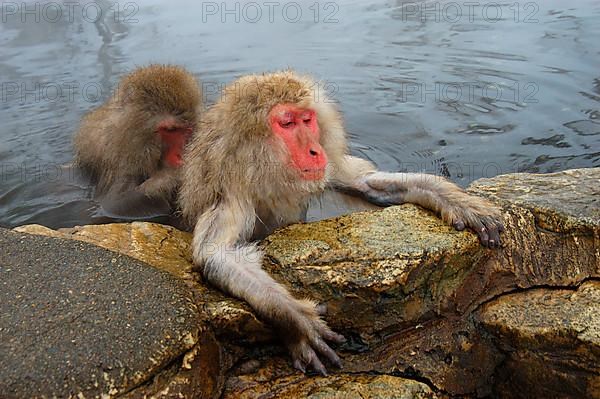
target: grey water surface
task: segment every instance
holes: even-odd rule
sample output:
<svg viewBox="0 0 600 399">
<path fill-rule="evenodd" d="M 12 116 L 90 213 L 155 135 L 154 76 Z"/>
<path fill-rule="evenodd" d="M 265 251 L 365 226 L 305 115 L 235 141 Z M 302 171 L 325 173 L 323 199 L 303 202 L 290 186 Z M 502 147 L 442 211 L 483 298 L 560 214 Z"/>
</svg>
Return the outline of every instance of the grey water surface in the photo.
<svg viewBox="0 0 600 399">
<path fill-rule="evenodd" d="M 231 2 L 159 1 L 129 2 L 2 2 L 0 33 L 0 224 L 7 227 L 36 222 L 55 228 L 102 221 L 88 182 L 67 166 L 72 158 L 71 138 L 83 114 L 105 100 L 121 76 L 137 66 L 153 62 L 182 64 L 202 80 L 207 103 L 216 101 L 220 87 L 243 74 L 289 68 L 313 75 L 323 83 L 323 92 L 336 101 L 343 112 L 353 153 L 373 160 L 381 169 L 396 171 L 422 171 L 444 175 L 464 186 L 478 178 L 513 172 L 552 172 L 570 168 L 600 166 L 600 0 L 514 2 L 386 1 Z"/>
</svg>

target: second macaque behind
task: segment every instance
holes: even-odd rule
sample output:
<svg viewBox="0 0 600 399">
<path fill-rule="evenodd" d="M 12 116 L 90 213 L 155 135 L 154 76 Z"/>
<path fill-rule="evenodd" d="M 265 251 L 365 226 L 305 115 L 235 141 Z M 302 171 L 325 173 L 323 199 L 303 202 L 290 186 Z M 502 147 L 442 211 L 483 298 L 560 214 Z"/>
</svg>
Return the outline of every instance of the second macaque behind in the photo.
<svg viewBox="0 0 600 399">
<path fill-rule="evenodd" d="M 96 195 L 103 207 L 109 214 L 119 217 L 131 217 L 145 211 L 150 213 L 154 211 L 169 213 L 172 209 L 180 183 L 180 170 L 185 145 L 191 139 L 201 113 L 202 102 L 201 91 L 195 77 L 181 67 L 165 65 L 151 65 L 136 70 L 125 76 L 107 102 L 84 117 L 74 139 L 75 155 L 75 165 L 88 173 L 96 184 Z"/>
</svg>

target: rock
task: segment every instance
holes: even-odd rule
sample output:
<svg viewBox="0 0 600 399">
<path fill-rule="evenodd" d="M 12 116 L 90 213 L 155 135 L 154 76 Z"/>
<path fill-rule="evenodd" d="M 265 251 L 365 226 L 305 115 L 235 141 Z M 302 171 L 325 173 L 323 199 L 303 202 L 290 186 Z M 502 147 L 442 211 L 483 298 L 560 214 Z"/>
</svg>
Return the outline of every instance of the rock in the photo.
<svg viewBox="0 0 600 399">
<path fill-rule="evenodd" d="M 214 335 L 207 331 L 203 331 L 197 344 L 182 357 L 181 361 L 174 362 L 158 372 L 146 383 L 119 397 L 119 399 L 145 399 L 149 398 L 156 399 L 205 398 L 218 398 L 223 388 L 225 371 L 231 367 L 231 360 L 222 350 L 220 343 L 216 341 Z"/>
<path fill-rule="evenodd" d="M 353 374 L 338 374 L 327 377 L 306 376 L 290 369 L 287 358 L 276 357 L 267 359 L 262 362 L 254 361 L 243 363 L 232 372 L 233 376 L 228 380 L 223 397 L 225 399 L 236 398 L 240 399 L 262 397 L 276 398 L 349 399 L 382 399 L 387 398 L 410 399 L 439 398 L 426 384 L 409 379 L 387 375 Z"/>
<path fill-rule="evenodd" d="M 503 294 L 540 285 L 575 288 L 587 279 L 600 277 L 600 214 L 598 204 L 600 168 L 568 171 L 549 175 L 515 174 L 477 181 L 470 190 L 488 197 L 502 206 L 506 231 L 503 235 L 503 250 L 497 251 L 481 248 L 471 232 L 455 232 L 430 213 L 412 205 L 393 207 L 377 212 L 364 212 L 311 224 L 294 225 L 280 230 L 265 241 L 267 256 L 266 269 L 297 295 L 308 296 L 326 304 L 329 310 L 326 320 L 334 329 L 343 333 L 350 341 L 341 351 L 348 371 L 359 372 L 399 373 L 426 379 L 434 386 L 453 395 L 488 395 L 505 356 L 488 334 L 483 334 L 470 316 L 481 304 Z"/>
<path fill-rule="evenodd" d="M 512 174 L 477 180 L 470 189 L 477 194 L 486 196 L 503 207 L 506 231 L 503 235 L 503 250 L 496 252 L 474 272 L 465 283 L 471 293 L 465 291 L 456 299 L 455 304 L 460 311 L 468 311 L 479 304 L 499 295 L 519 288 L 523 289 L 541 285 L 560 287 L 576 287 L 588 277 L 600 277 L 600 185 L 600 168 L 570 170 L 551 174 Z"/>
<path fill-rule="evenodd" d="M 465 281 L 479 264 L 494 252 L 480 246 L 475 235 L 467 231 L 459 232 L 444 224 L 433 213 L 409 204 L 372 212 L 361 212 L 317 223 L 291 225 L 265 239 L 266 257 L 265 268 L 298 296 L 307 296 L 327 305 L 328 311 L 326 318 L 332 328 L 343 333 L 350 342 L 341 348 L 347 371 L 358 372 L 400 373 L 445 382 L 439 387 L 457 394 L 464 394 L 481 390 L 484 395 L 496 363 L 500 362 L 501 356 L 486 339 L 478 336 L 472 323 L 456 314 L 454 303 Z"/>
<path fill-rule="evenodd" d="M 190 292 L 183 283 L 163 272 L 157 270 L 129 257 L 82 242 L 24 234 L 0 229 L 0 314 L 0 391 L 3 397 L 17 398 L 46 397 L 113 397 L 127 392 L 149 381 L 155 373 L 184 356 L 187 351 L 197 345 L 204 333 L 200 318 Z"/>
<path fill-rule="evenodd" d="M 317 223 L 292 225 L 267 238 L 265 244 L 267 261 L 264 267 L 277 279 L 284 282 L 299 296 L 308 295 L 312 298 L 328 305 L 329 313 L 336 316 L 332 323 L 334 327 L 355 330 L 368 334 L 411 321 L 415 321 L 427 314 L 448 306 L 445 302 L 464 277 L 487 252 L 471 233 L 455 231 L 440 222 L 435 215 L 412 204 L 374 212 L 361 212 Z"/>
<path fill-rule="evenodd" d="M 186 281 L 204 321 L 215 332 L 187 353 L 196 360 L 191 371 L 210 376 L 210 392 L 219 394 L 225 386 L 225 397 L 250 397 L 262 394 L 280 397 L 339 394 L 377 397 L 376 386 L 402 397 L 405 387 L 427 388 L 418 395 L 483 397 L 488 395 L 517 396 L 528 391 L 502 383 L 509 378 L 520 378 L 519 386 L 538 385 L 543 371 L 531 372 L 535 365 L 547 367 L 542 379 L 551 387 L 564 381 L 565 396 L 592 395 L 600 356 L 593 344 L 570 340 L 567 346 L 528 349 L 529 341 L 499 332 L 512 331 L 508 320 L 498 319 L 497 326 L 482 317 L 487 309 L 507 296 L 534 293 L 542 287 L 552 292 L 579 292 L 600 278 L 600 217 L 598 203 L 600 168 L 569 171 L 546 175 L 518 174 L 479 180 L 468 190 L 491 199 L 502 207 L 505 227 L 502 250 L 483 249 L 472 232 L 458 232 L 443 224 L 435 215 L 414 205 L 404 205 L 373 212 L 362 212 L 314 223 L 299 224 L 280 229 L 261 243 L 266 253 L 264 268 L 297 296 L 313 298 L 328 306 L 327 323 L 349 340 L 337 349 L 345 364 L 343 372 L 332 370 L 329 378 L 308 377 L 291 369 L 288 360 L 267 326 L 260 322 L 246 305 L 204 285 L 190 262 L 189 235 L 168 227 L 146 223 L 79 227 L 55 232 L 31 225 L 19 229 L 84 240 L 129 254 Z M 132 392 L 143 396 L 155 392 L 176 392 L 190 376 L 183 369 L 166 367 L 153 378 L 161 384 L 148 384 Z M 576 313 L 590 305 L 589 296 L 577 295 L 568 298 L 574 304 L 566 307 L 573 321 Z M 511 318 L 525 322 L 547 309 L 533 300 L 529 308 Z M 575 348 L 585 351 L 584 367 L 574 363 Z M 598 313 L 588 313 L 587 327 L 598 323 Z M 532 363 L 543 352 L 553 362 Z M 567 297 L 557 296 L 555 310 Z M 586 391 L 574 381 L 584 379 Z"/>
<path fill-rule="evenodd" d="M 530 210 L 535 217 L 537 226 L 542 229 L 562 234 L 573 232 L 597 232 L 600 225 L 600 168 L 590 168 L 586 169 L 574 169 L 556 173 L 542 174 L 517 173 L 497 176 L 490 179 L 480 179 L 473 183 L 471 187 L 475 192 L 482 193 L 496 200 Z"/>
<path fill-rule="evenodd" d="M 519 293 L 505 295 L 483 306 L 479 313 L 479 318 L 485 329 L 496 336 L 503 351 L 507 352 L 507 358 L 499 376 L 497 392 L 504 396 L 527 398 L 575 397 L 600 398 L 600 281 L 590 281 L 582 284 L 578 289 L 533 289 Z M 544 383 L 531 383 L 535 381 Z"/>
<path fill-rule="evenodd" d="M 182 279 L 186 281 L 188 287 L 194 291 L 197 305 L 208 322 L 219 335 L 227 337 L 237 342 L 253 343 L 267 341 L 271 336 L 269 329 L 255 317 L 247 305 L 218 291 L 212 290 L 199 283 L 200 276 L 194 272 L 191 260 L 191 234 L 180 231 L 170 226 L 144 222 L 134 222 L 97 225 L 78 226 L 73 228 L 64 228 L 57 231 L 38 225 L 18 226 L 15 231 L 84 241 L 128 255 Z"/>
<path fill-rule="evenodd" d="M 481 366 L 495 363 L 497 354 L 489 349 L 489 343 L 480 343 L 478 338 L 473 338 L 466 356 L 460 346 L 464 337 L 460 334 L 456 340 L 451 334 L 460 331 L 468 331 L 473 328 L 460 320 L 433 320 L 434 316 L 443 313 L 453 313 L 452 305 L 456 290 L 472 271 L 475 266 L 491 252 L 480 246 L 475 235 L 465 231 L 459 232 L 442 223 L 435 215 L 414 205 L 405 205 L 374 212 L 361 212 L 318 223 L 292 225 L 267 238 L 265 242 L 267 261 L 264 266 L 275 278 L 284 283 L 298 296 L 307 296 L 327 305 L 328 311 L 326 318 L 332 328 L 344 334 L 349 339 L 341 354 L 347 370 L 358 373 L 373 371 L 381 373 L 400 373 L 428 378 L 460 381 L 460 386 L 454 387 L 457 394 L 475 391 L 482 378 Z M 461 372 L 457 374 L 456 364 L 461 364 Z M 492 375 L 492 366 L 487 372 Z"/>
<path fill-rule="evenodd" d="M 185 280 L 195 279 L 192 270 L 190 242 L 192 237 L 190 233 L 180 231 L 173 227 L 152 223 L 134 222 L 132 223 L 124 223 L 78 226 L 71 228 L 64 228 L 57 231 L 38 225 L 29 225 L 17 227 L 14 231 L 63 238 L 69 238 L 87 242 L 133 257 Z"/>
</svg>

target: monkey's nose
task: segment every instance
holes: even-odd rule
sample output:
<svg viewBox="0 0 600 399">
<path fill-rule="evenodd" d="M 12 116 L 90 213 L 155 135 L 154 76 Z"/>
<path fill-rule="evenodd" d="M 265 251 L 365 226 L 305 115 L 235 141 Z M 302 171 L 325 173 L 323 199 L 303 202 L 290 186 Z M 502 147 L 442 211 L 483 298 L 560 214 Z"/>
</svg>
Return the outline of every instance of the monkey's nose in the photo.
<svg viewBox="0 0 600 399">
<path fill-rule="evenodd" d="M 316 150 L 311 148 L 309 151 L 310 155 L 314 157 L 319 155 L 319 151 Z"/>
</svg>

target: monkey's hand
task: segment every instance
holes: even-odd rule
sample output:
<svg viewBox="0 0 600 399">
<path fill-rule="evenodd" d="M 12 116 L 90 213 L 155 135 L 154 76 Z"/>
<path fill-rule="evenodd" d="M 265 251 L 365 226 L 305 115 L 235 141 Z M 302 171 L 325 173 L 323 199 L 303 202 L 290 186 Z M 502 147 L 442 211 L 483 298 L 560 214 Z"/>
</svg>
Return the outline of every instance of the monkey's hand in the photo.
<svg viewBox="0 0 600 399">
<path fill-rule="evenodd" d="M 368 201 L 381 206 L 386 206 L 407 203 L 415 203 L 440 214 L 443 220 L 458 230 L 463 230 L 466 226 L 477 234 L 482 245 L 491 248 L 500 247 L 500 233 L 504 230 L 499 209 L 488 200 L 469 194 L 456 185 L 439 176 L 414 173 L 397 173 L 375 172 L 364 176 L 356 184 L 356 189 L 361 192 Z"/>
<path fill-rule="evenodd" d="M 342 365 L 340 358 L 325 341 L 330 341 L 339 344 L 345 342 L 345 337 L 332 331 L 320 317 L 326 310 L 324 306 L 316 306 L 311 300 L 298 300 L 291 298 L 293 302 L 285 306 L 283 318 L 284 322 L 275 321 L 275 325 L 281 331 L 284 342 L 290 352 L 294 368 L 306 373 L 307 368 L 312 368 L 323 376 L 327 376 L 327 370 L 319 358 L 319 354 L 340 369 Z"/>
<path fill-rule="evenodd" d="M 197 222 L 192 243 L 194 260 L 196 264 L 201 266 L 203 275 L 206 280 L 224 291 L 247 302 L 261 319 L 273 326 L 279 333 L 291 354 L 294 367 L 303 371 L 310 367 L 325 376 L 327 372 L 319 357 L 321 356 L 337 366 L 341 366 L 341 360 L 325 341 L 341 343 L 345 341 L 344 337 L 333 332 L 319 316 L 324 312 L 324 308 L 316 306 L 312 301 L 295 299 L 287 289 L 272 278 L 262 267 L 263 253 L 255 245 L 241 244 L 230 244 L 223 238 L 224 234 L 232 234 L 232 228 L 242 229 L 247 225 L 238 223 L 245 220 L 243 216 L 235 217 L 236 207 L 222 207 L 202 215 Z M 224 224 L 232 218 L 237 223 Z"/>
<path fill-rule="evenodd" d="M 160 198 L 169 199 L 176 190 L 179 184 L 178 171 L 175 169 L 165 167 L 154 174 L 138 186 L 138 190 L 150 198 Z"/>
</svg>

